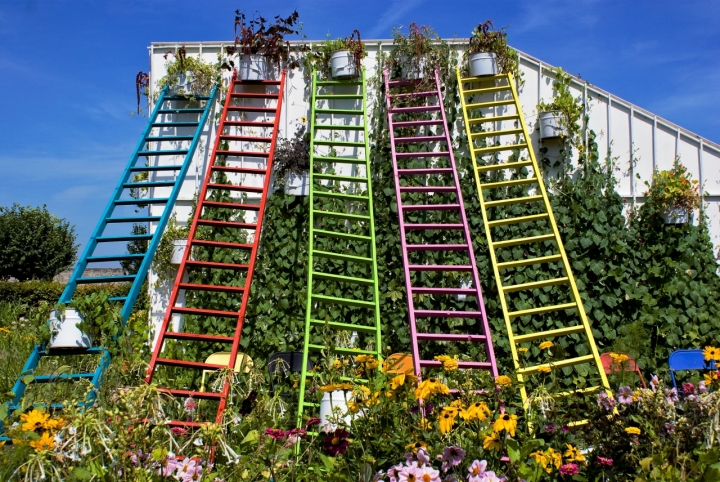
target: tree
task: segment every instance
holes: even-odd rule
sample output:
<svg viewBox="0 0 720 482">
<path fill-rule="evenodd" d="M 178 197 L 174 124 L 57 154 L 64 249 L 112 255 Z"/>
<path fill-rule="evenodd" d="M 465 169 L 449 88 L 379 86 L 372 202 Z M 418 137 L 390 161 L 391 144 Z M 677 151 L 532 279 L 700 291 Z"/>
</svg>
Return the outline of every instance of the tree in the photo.
<svg viewBox="0 0 720 482">
<path fill-rule="evenodd" d="M 12 277 L 22 281 L 33 279 L 49 280 L 62 271 L 73 265 L 77 258 L 77 250 L 75 228 L 70 223 L 51 214 L 46 207 L 26 207 L 15 204 L 11 208 L 0 207 L 0 279 L 6 280 Z"/>
</svg>

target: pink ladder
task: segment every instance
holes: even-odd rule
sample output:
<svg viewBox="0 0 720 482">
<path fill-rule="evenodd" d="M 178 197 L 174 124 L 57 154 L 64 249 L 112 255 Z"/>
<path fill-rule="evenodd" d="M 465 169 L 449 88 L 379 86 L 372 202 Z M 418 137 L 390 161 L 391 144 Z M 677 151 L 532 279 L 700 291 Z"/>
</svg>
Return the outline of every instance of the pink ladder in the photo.
<svg viewBox="0 0 720 482">
<path fill-rule="evenodd" d="M 422 92 L 411 91 L 423 84 L 421 80 L 390 81 L 387 68 L 384 76 L 393 166 L 410 326 L 413 362 L 416 375 L 421 378 L 423 368 L 441 367 L 441 361 L 421 359 L 418 342 L 425 341 L 485 343 L 486 360 L 482 361 L 458 361 L 458 368 L 488 370 L 494 378 L 498 372 L 467 220 L 444 109 L 439 77 L 435 69 L 435 90 Z M 480 320 L 478 333 L 419 333 L 415 324 L 418 318 L 450 318 Z M 477 304 L 477 311 L 415 309 L 414 295 L 451 296 L 475 297 Z M 421 272 L 464 273 L 471 285 L 451 288 L 416 286 L 412 283 L 412 274 Z M 461 265 L 410 264 L 409 253 L 424 251 L 447 252 L 465 252 L 469 263 Z M 407 231 L 430 231 L 441 230 L 449 235 L 454 231 L 462 231 L 464 242 L 459 244 L 407 244 Z M 422 212 L 433 212 L 450 211 L 459 213 L 459 222 L 445 223 L 405 223 L 405 217 Z M 456 200 L 450 204 L 433 203 L 417 204 L 403 204 L 403 196 L 407 193 L 426 193 L 429 199 L 436 193 L 454 193 Z M 420 143 L 439 145 L 441 150 L 411 151 L 410 146 L 420 147 Z M 398 168 L 398 162 L 411 162 L 424 159 L 424 167 Z M 391 93 L 402 87 L 412 87 L 410 92 Z M 444 185 L 428 185 L 431 179 Z M 400 137 L 395 136 L 400 129 Z"/>
</svg>

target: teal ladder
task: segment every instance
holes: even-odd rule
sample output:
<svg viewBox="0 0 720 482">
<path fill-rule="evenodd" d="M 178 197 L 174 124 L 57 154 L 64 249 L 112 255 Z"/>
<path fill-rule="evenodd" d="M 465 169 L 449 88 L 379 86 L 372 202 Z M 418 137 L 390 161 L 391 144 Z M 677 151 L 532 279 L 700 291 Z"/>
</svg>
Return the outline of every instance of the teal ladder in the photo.
<svg viewBox="0 0 720 482">
<path fill-rule="evenodd" d="M 298 426 L 311 408 L 317 411 L 319 405 L 314 399 L 308 400 L 308 362 L 311 352 L 332 352 L 338 355 L 368 355 L 379 360 L 381 349 L 378 284 L 367 123 L 367 99 L 364 69 L 358 79 L 335 81 L 318 81 L 317 72 L 313 72 L 310 124 L 310 163 L 308 283 L 305 327 L 298 413 Z M 339 335 L 344 332 L 346 338 L 361 340 L 366 348 L 328 346 L 322 338 Z M 341 377 L 343 381 L 361 383 L 366 380 L 357 377 Z"/>
</svg>

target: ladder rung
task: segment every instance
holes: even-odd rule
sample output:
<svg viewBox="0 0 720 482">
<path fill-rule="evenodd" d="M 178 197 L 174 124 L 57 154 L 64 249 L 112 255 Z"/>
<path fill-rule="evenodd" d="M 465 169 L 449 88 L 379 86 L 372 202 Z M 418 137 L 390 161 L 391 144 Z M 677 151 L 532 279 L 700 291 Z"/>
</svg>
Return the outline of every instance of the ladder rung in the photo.
<svg viewBox="0 0 720 482">
<path fill-rule="evenodd" d="M 509 120 L 519 120 L 519 116 L 516 114 L 505 115 L 488 117 L 481 117 L 473 118 L 469 119 L 469 124 L 473 125 L 482 123 L 491 122 L 497 122 Z"/>
<path fill-rule="evenodd" d="M 224 126 L 245 127 L 273 127 L 275 122 L 244 121 L 234 121 L 226 120 L 223 124 Z"/>
<path fill-rule="evenodd" d="M 507 247 L 546 241 L 555 241 L 555 234 L 548 234 L 535 236 L 523 238 L 518 238 L 504 241 L 494 242 L 492 244 L 493 249 L 505 248 Z"/>
<path fill-rule="evenodd" d="M 368 179 L 364 177 L 349 176 L 343 175 L 328 174 L 320 173 L 312 173 L 314 179 L 319 179 L 350 182 L 354 182 L 367 183 Z"/>
<path fill-rule="evenodd" d="M 207 268 L 216 269 L 241 270 L 248 269 L 248 265 L 240 264 L 222 263 L 218 262 L 200 261 L 188 260 L 184 263 L 186 267 Z"/>
<path fill-rule="evenodd" d="M 498 269 L 505 269 L 529 265 L 547 263 L 558 261 L 562 261 L 562 256 L 559 254 L 553 255 L 538 257 L 506 262 L 498 263 L 497 266 Z"/>
<path fill-rule="evenodd" d="M 362 81 L 341 80 L 336 81 L 320 81 L 316 82 L 316 86 L 358 86 L 362 85 Z"/>
<path fill-rule="evenodd" d="M 313 278 L 330 280 L 340 282 L 366 285 L 370 286 L 374 285 L 374 280 L 370 279 L 359 278 L 320 272 L 312 271 Z"/>
<path fill-rule="evenodd" d="M 455 186 L 400 186 L 399 190 L 401 193 L 406 192 L 422 192 L 426 193 L 447 192 L 456 192 L 457 190 Z"/>
<path fill-rule="evenodd" d="M 406 251 L 462 251 L 467 250 L 468 246 L 465 244 L 447 244 L 443 245 L 431 244 L 406 244 Z"/>
<path fill-rule="evenodd" d="M 223 135 L 225 134 L 219 136 L 222 140 L 235 141 L 258 142 L 272 142 L 272 138 L 268 137 L 246 136 Z"/>
<path fill-rule="evenodd" d="M 470 104 L 466 104 L 466 109 L 468 110 L 473 109 L 477 109 L 488 108 L 507 105 L 515 103 L 515 98 L 505 99 L 493 101 L 474 103 Z"/>
<path fill-rule="evenodd" d="M 516 198 L 511 198 L 499 200 L 491 201 L 485 201 L 485 207 L 488 208 L 511 205 L 514 204 L 534 202 L 543 200 L 542 195 L 531 195 L 533 196 L 528 196 Z"/>
<path fill-rule="evenodd" d="M 485 335 L 469 334 L 454 334 L 432 333 L 417 333 L 416 336 L 418 340 L 429 341 L 442 341 L 465 342 L 483 342 L 487 341 L 487 337 Z"/>
<path fill-rule="evenodd" d="M 127 282 L 134 281 L 136 277 L 136 274 L 129 275 L 105 276 L 93 277 L 81 278 L 77 278 L 76 281 L 78 284 L 97 283 L 104 283 Z"/>
<path fill-rule="evenodd" d="M 370 308 L 375 308 L 375 302 L 371 301 L 358 300 L 324 295 L 314 294 L 310 294 L 311 298 L 316 301 L 324 302 L 329 303 L 334 303 L 343 305 Z"/>
<path fill-rule="evenodd" d="M 92 379 L 95 375 L 95 373 L 82 373 L 80 374 L 68 374 L 46 375 L 40 375 L 36 376 L 32 379 L 31 383 L 52 383 L 61 380 L 75 380 Z"/>
<path fill-rule="evenodd" d="M 435 112 L 441 110 L 441 106 L 437 105 L 432 105 L 428 106 L 408 107 L 401 107 L 391 108 L 389 112 L 391 114 L 413 113 L 422 112 Z"/>
<path fill-rule="evenodd" d="M 160 165 L 158 166 L 137 166 L 130 168 L 129 172 L 157 171 L 164 171 L 179 170 L 183 168 L 183 165 Z"/>
<path fill-rule="evenodd" d="M 331 140 L 318 139 L 314 139 L 314 145 L 328 145 L 336 147 L 358 147 L 365 148 L 365 142 L 345 141 L 338 141 L 330 139 Z"/>
<path fill-rule="evenodd" d="M 538 369 L 542 366 L 553 368 L 561 368 L 580 364 L 590 362 L 594 360 L 594 355 L 586 355 L 579 357 L 563 360 L 555 361 L 550 364 L 546 364 L 524 368 L 519 369 L 518 373 L 523 375 L 530 374 L 538 372 Z"/>
<path fill-rule="evenodd" d="M 508 150 L 513 150 L 527 148 L 529 144 L 525 143 L 519 143 L 517 144 L 505 144 L 497 145 L 481 148 L 474 148 L 473 150 L 476 155 L 480 155 Z"/>
<path fill-rule="evenodd" d="M 488 362 L 480 362 L 458 361 L 458 368 L 463 369 L 490 369 L 492 365 Z M 433 360 L 420 360 L 420 366 L 430 368 L 434 367 L 437 368 L 442 367 L 443 363 L 439 361 Z"/>
<path fill-rule="evenodd" d="M 164 122 L 166 123 L 158 122 L 153 122 L 151 127 L 195 127 L 199 125 L 199 122 Z"/>
<path fill-rule="evenodd" d="M 191 245 L 196 246 L 202 246 L 219 248 L 236 249 L 253 249 L 254 246 L 250 244 L 244 244 L 227 242 L 213 241 L 209 240 L 191 239 Z"/>
<path fill-rule="evenodd" d="M 173 307 L 169 310 L 173 313 L 206 316 L 213 316 L 227 318 L 238 318 L 240 314 L 236 311 L 228 311 L 208 309 L 197 308 L 181 307 Z"/>
<path fill-rule="evenodd" d="M 215 208 L 232 209 L 252 211 L 259 211 L 260 206 L 255 204 L 247 204 L 224 202 L 203 200 L 202 203 L 203 208 L 211 207 Z"/>
<path fill-rule="evenodd" d="M 319 229 L 314 229 L 313 232 L 316 235 L 339 238 L 343 239 L 365 241 L 370 241 L 371 237 L 369 236 L 354 234 L 343 232 L 338 232 L 330 231 Z"/>
<path fill-rule="evenodd" d="M 468 272 L 472 271 L 472 266 L 468 265 L 408 265 L 408 269 L 411 271 L 432 271 L 436 272 L 445 271 L 451 272 L 457 271 L 464 272 Z"/>
<path fill-rule="evenodd" d="M 584 332 L 585 328 L 582 324 L 576 326 L 568 327 L 522 335 L 518 335 L 514 336 L 514 343 L 517 344 L 528 342 L 530 342 L 541 339 L 546 339 L 573 334 Z"/>
<path fill-rule="evenodd" d="M 460 82 L 464 83 L 465 82 L 479 82 L 493 80 L 509 79 L 507 74 L 496 74 L 498 75 L 486 76 L 480 76 L 472 77 L 460 78 Z"/>
<path fill-rule="evenodd" d="M 208 291 L 224 292 L 233 293 L 243 293 L 246 289 L 243 287 L 215 285 L 199 284 L 187 283 L 178 283 L 178 288 L 187 290 Z"/>
<path fill-rule="evenodd" d="M 470 288 L 455 288 L 433 287 L 411 287 L 412 294 L 442 295 L 462 295 L 477 296 L 477 290 Z"/>
<path fill-rule="evenodd" d="M 314 97 L 316 99 L 334 99 L 332 100 L 341 99 L 363 99 L 363 96 L 359 94 L 319 94 Z"/>
<path fill-rule="evenodd" d="M 355 115 L 364 116 L 364 110 L 360 109 L 315 109 L 315 115 L 324 114 L 350 115 Z"/>
<path fill-rule="evenodd" d="M 398 144 L 404 143 L 427 142 L 438 142 L 447 141 L 446 136 L 443 135 L 439 136 L 427 136 L 407 137 L 403 137 L 395 138 L 395 143 Z"/>
<path fill-rule="evenodd" d="M 184 398 L 191 397 L 195 399 L 202 400 L 218 400 L 222 399 L 222 394 L 215 392 L 204 392 L 187 390 L 173 389 L 163 388 L 159 388 L 159 391 L 169 394 L 175 397 L 180 397 Z M 177 421 L 183 426 L 187 426 L 187 424 L 191 424 L 193 422 L 187 422 Z"/>
<path fill-rule="evenodd" d="M 413 175 L 436 174 L 454 174 L 454 170 L 451 168 L 414 168 L 410 169 L 397 169 L 398 175 Z"/>
<path fill-rule="evenodd" d="M 248 151 L 242 151 L 220 150 L 216 150 L 216 156 L 244 157 L 262 157 L 266 158 L 270 156 L 268 152 Z"/>
<path fill-rule="evenodd" d="M 519 134 L 523 134 L 523 129 L 519 128 L 514 129 L 510 129 L 493 131 L 487 131 L 475 133 L 472 133 L 471 136 L 473 139 L 498 136 L 506 135 Z"/>
<path fill-rule="evenodd" d="M 153 238 L 154 234 L 137 234 L 135 235 L 131 234 L 126 235 L 112 236 L 105 236 L 96 238 L 96 242 L 117 242 L 126 241 L 145 240 L 149 240 Z"/>
<path fill-rule="evenodd" d="M 431 96 L 437 97 L 438 95 L 437 91 L 426 91 L 424 92 L 415 92 L 395 94 L 391 94 L 390 97 L 394 99 L 410 98 L 427 97 L 433 97 Z M 389 82 L 389 87 L 394 87 L 393 82 Z M 403 85 L 409 85 L 408 83 Z"/>
<path fill-rule="evenodd" d="M 125 189 L 129 188 L 133 189 L 153 187 L 168 187 L 173 186 L 177 183 L 174 181 L 147 181 L 143 182 L 139 182 L 125 183 L 121 186 Z"/>
<path fill-rule="evenodd" d="M 368 202 L 370 197 L 363 196 L 353 195 L 342 193 L 322 191 L 313 191 L 313 195 L 319 197 L 325 197 L 332 198 L 341 199 L 349 201 L 361 201 Z"/>
<path fill-rule="evenodd" d="M 225 172 L 238 173 L 242 174 L 246 174 L 267 175 L 267 169 L 257 168 L 237 167 L 223 166 L 219 166 L 211 166 L 211 171 Z"/>
<path fill-rule="evenodd" d="M 120 301 L 124 302 L 127 298 L 127 296 L 124 296 L 120 297 L 112 297 L 108 298 L 108 301 L 112 302 L 116 302 Z"/>
<path fill-rule="evenodd" d="M 415 224 L 405 223 L 405 229 L 408 230 L 457 230 L 465 228 L 463 224 L 439 224 L 429 223 Z"/>
<path fill-rule="evenodd" d="M 230 92 L 231 97 L 236 98 L 254 98 L 273 99 L 277 99 L 280 95 L 276 93 L 274 94 L 270 93 L 261 93 L 239 92 Z"/>
<path fill-rule="evenodd" d="M 119 199 L 112 202 L 116 205 L 125 205 L 148 204 L 165 204 L 170 200 L 167 198 L 140 198 L 136 199 L 134 198 L 132 199 Z"/>
<path fill-rule="evenodd" d="M 326 325 L 331 328 L 342 330 L 355 331 L 365 333 L 375 333 L 377 330 L 374 326 L 358 325 L 348 323 L 325 321 L 313 319 L 310 319 L 310 324 L 317 326 L 324 326 Z"/>
<path fill-rule="evenodd" d="M 577 303 L 573 302 L 569 303 L 562 303 L 564 304 L 546 306 L 516 311 L 512 312 L 508 312 L 508 317 L 513 318 L 523 316 L 546 313 L 554 311 L 562 311 L 572 309 L 577 309 Z"/>
<path fill-rule="evenodd" d="M 171 136 L 150 136 L 145 138 L 145 142 L 152 142 L 173 141 L 186 141 L 193 140 L 195 136 L 189 135 L 185 136 L 181 135 L 175 135 Z"/>
<path fill-rule="evenodd" d="M 180 367 L 183 368 L 201 369 L 212 370 L 221 370 L 229 367 L 222 365 L 209 364 L 200 362 L 196 362 L 184 360 L 169 359 L 163 358 L 157 358 L 156 363 L 160 365 Z"/>
<path fill-rule="evenodd" d="M 394 128 L 415 127 L 435 125 L 440 125 L 444 124 L 442 120 L 418 120 L 414 121 L 407 121 L 393 122 L 392 127 Z"/>
<path fill-rule="evenodd" d="M 223 184 L 218 184 L 210 183 L 206 185 L 208 189 L 224 189 L 234 191 L 251 192 L 262 193 L 264 189 L 263 187 L 244 186 Z"/>
<path fill-rule="evenodd" d="M 366 221 L 370 219 L 370 216 L 366 215 L 360 215 L 338 212 L 333 212 L 317 210 L 313 210 L 313 214 L 320 216 L 342 219 L 361 221 Z"/>
<path fill-rule="evenodd" d="M 312 155 L 312 161 L 315 162 L 317 161 L 322 162 L 339 163 L 360 164 L 366 164 L 366 160 L 357 158 L 350 158 L 331 156 L 320 156 Z"/>
<path fill-rule="evenodd" d="M 227 107 L 227 111 L 234 112 L 262 112 L 273 113 L 277 111 L 276 107 L 252 106 L 241 106 L 231 105 Z"/>
<path fill-rule="evenodd" d="M 132 217 L 105 218 L 105 223 L 129 223 L 131 222 L 136 223 L 153 222 L 158 221 L 162 218 L 159 216 L 138 216 Z"/>
<path fill-rule="evenodd" d="M 481 189 L 491 189 L 498 188 L 515 186 L 527 184 L 538 183 L 538 179 L 533 177 L 534 178 L 521 179 L 517 179 L 507 180 L 489 183 L 481 184 Z"/>
<path fill-rule="evenodd" d="M 184 155 L 188 153 L 188 150 L 157 150 L 153 151 L 139 151 L 137 156 L 151 156 L 172 155 Z"/>
<path fill-rule="evenodd" d="M 212 226 L 220 228 L 229 228 L 244 229 L 253 230 L 258 226 L 254 223 L 246 223 L 226 221 L 199 219 L 197 221 L 197 225 L 206 226 Z"/>
<path fill-rule="evenodd" d="M 426 204 L 424 205 L 400 205 L 401 211 L 437 211 L 458 210 L 461 206 L 458 204 Z"/>
<path fill-rule="evenodd" d="M 336 353 L 350 355 L 359 355 L 364 354 L 377 356 L 377 353 L 373 351 L 357 349 L 349 348 L 334 347 L 331 352 Z M 326 345 L 308 344 L 308 349 L 318 351 L 323 350 L 327 350 L 329 349 Z"/>
<path fill-rule="evenodd" d="M 489 228 L 506 225 L 517 224 L 527 222 L 531 222 L 544 220 L 549 218 L 548 213 L 542 213 L 540 214 L 532 215 L 516 217 L 490 221 L 487 223 Z"/>
<path fill-rule="evenodd" d="M 125 254 L 111 255 L 91 256 L 86 258 L 86 261 L 91 262 L 98 262 L 117 261 L 129 259 L 141 259 L 145 257 L 145 253 L 140 253 L 138 254 Z"/>
<path fill-rule="evenodd" d="M 562 277 L 553 279 L 531 282 L 512 285 L 502 287 L 502 290 L 504 293 L 513 292 L 536 289 L 550 286 L 554 286 L 570 282 L 568 277 Z"/>
<path fill-rule="evenodd" d="M 450 151 L 439 151 L 437 152 L 417 152 L 397 153 L 395 154 L 396 158 L 416 158 L 439 157 L 450 157 Z"/>
<path fill-rule="evenodd" d="M 482 88 L 463 90 L 462 94 L 466 95 L 484 94 L 498 92 L 511 90 L 511 85 L 505 85 L 503 86 L 496 86 L 492 87 Z"/>
<path fill-rule="evenodd" d="M 318 256 L 328 258 L 349 262 L 372 263 L 372 258 L 363 257 L 354 255 L 350 255 L 330 252 L 318 250 L 313 250 L 313 254 Z M 317 230 L 314 231 L 317 232 Z"/>
<path fill-rule="evenodd" d="M 197 334 L 182 332 L 164 332 L 164 338 L 171 339 L 193 341 L 211 342 L 228 343 L 233 343 L 235 337 L 227 336 L 204 334 Z"/>
<path fill-rule="evenodd" d="M 364 130 L 364 125 L 347 125 L 327 124 L 315 123 L 314 126 L 315 130 L 340 130 L 357 131 Z"/>
<path fill-rule="evenodd" d="M 485 172 L 497 170 L 508 169 L 518 169 L 523 167 L 532 165 L 532 160 L 525 160 L 527 161 L 522 161 L 507 163 L 502 163 L 478 166 L 477 170 L 480 172 Z"/>
</svg>

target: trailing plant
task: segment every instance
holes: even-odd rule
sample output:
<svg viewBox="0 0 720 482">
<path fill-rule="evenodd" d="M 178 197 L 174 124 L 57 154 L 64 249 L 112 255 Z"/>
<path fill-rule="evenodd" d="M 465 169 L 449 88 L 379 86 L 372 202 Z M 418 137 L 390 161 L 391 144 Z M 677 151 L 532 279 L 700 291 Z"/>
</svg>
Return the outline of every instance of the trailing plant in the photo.
<svg viewBox="0 0 720 482">
<path fill-rule="evenodd" d="M 678 155 L 672 169 L 668 170 L 655 170 L 651 182 L 646 181 L 645 183 L 648 188 L 646 195 L 646 203 L 661 211 L 669 209 L 680 209 L 691 211 L 700 207 L 702 200 L 699 189 L 698 181 L 693 179 L 685 166 L 681 163 Z"/>
<path fill-rule="evenodd" d="M 448 73 L 450 58 L 450 49 L 447 43 L 443 41 L 431 27 L 425 26 L 419 26 L 414 22 L 409 25 L 407 36 L 403 35 L 401 28 L 393 28 L 392 34 L 394 48 L 389 57 L 389 67 L 393 69 L 393 74 L 420 75 L 429 82 L 433 81 L 435 68 L 439 71 L 440 76 L 444 78 Z"/>
<path fill-rule="evenodd" d="M 310 75 L 314 70 L 319 72 L 324 79 L 331 79 L 330 61 L 331 57 L 335 52 L 342 51 L 348 51 L 353 57 L 356 75 L 359 76 L 362 70 L 362 59 L 368 56 L 360 37 L 360 33 L 356 28 L 350 36 L 345 38 L 332 40 L 328 33 L 328 38 L 318 46 L 313 46 L 303 57 L 303 62 L 306 74 Z"/>
<path fill-rule="evenodd" d="M 468 49 L 465 55 L 477 53 L 495 53 L 498 68 L 501 73 L 511 72 L 517 81 L 521 82 L 521 74 L 519 70 L 519 57 L 517 51 L 511 48 L 507 43 L 506 26 L 496 30 L 491 20 L 487 20 L 473 29 L 469 40 Z"/>
<path fill-rule="evenodd" d="M 295 11 L 287 17 L 274 16 L 275 23 L 271 23 L 265 18 L 256 14 L 249 20 L 241 10 L 236 10 L 234 27 L 235 31 L 235 50 L 242 55 L 260 55 L 275 63 L 291 60 L 291 68 L 297 65 L 297 60 L 289 58 L 290 50 L 289 44 L 285 39 L 286 35 L 300 34 L 298 23 L 299 13 Z"/>
<path fill-rule="evenodd" d="M 276 180 L 282 183 L 286 174 L 292 174 L 299 175 L 304 172 L 308 172 L 310 168 L 310 157 L 309 153 L 310 149 L 309 135 L 306 131 L 305 125 L 299 125 L 292 139 L 279 138 L 274 153 L 273 166 Z"/>
<path fill-rule="evenodd" d="M 135 83 L 136 88 L 137 108 L 137 114 L 141 114 L 141 110 L 140 106 L 141 102 L 141 95 L 148 96 L 149 78 L 149 74 L 141 71 L 137 73 Z"/>
<path fill-rule="evenodd" d="M 188 57 L 184 46 L 179 48 L 175 52 L 169 51 L 163 56 L 166 60 L 170 57 L 174 58 L 166 63 L 166 75 L 161 78 L 158 82 L 158 93 L 164 86 L 168 86 L 170 91 L 177 91 L 177 95 L 184 95 L 192 100 L 196 96 L 208 95 L 215 84 L 220 84 L 222 79 L 220 63 L 212 64 L 204 62 L 200 57 Z M 189 92 L 182 89 L 178 90 L 181 76 L 186 76 L 189 84 Z"/>
<path fill-rule="evenodd" d="M 188 235 L 188 228 L 185 226 L 178 226 L 174 215 L 169 221 L 159 243 L 153 259 L 152 267 L 158 278 L 155 288 L 157 288 L 165 282 L 174 279 L 178 269 L 172 264 L 172 255 L 175 248 L 173 241 L 187 239 Z"/>
<path fill-rule="evenodd" d="M 577 144 L 580 140 L 576 138 L 580 134 L 583 111 L 583 106 L 579 98 L 573 97 L 570 88 L 573 81 L 572 77 L 561 68 L 558 67 L 554 69 L 555 78 L 553 82 L 553 100 L 548 103 L 541 101 L 537 106 L 538 113 L 551 112 L 556 112 L 560 114 L 560 123 L 562 128 L 561 137 L 571 137 L 571 140 Z"/>
</svg>

